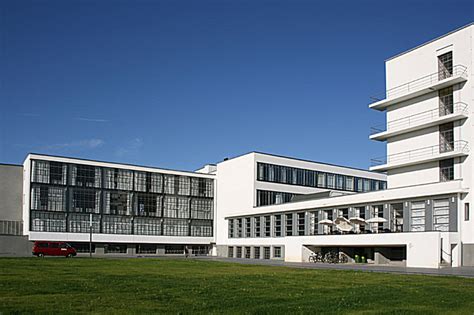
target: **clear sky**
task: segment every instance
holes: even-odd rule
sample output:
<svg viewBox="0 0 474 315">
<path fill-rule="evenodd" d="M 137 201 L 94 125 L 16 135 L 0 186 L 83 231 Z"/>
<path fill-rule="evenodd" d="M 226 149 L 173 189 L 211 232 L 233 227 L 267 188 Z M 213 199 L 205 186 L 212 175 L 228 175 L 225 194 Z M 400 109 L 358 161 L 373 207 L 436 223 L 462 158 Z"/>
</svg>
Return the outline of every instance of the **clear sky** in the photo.
<svg viewBox="0 0 474 315">
<path fill-rule="evenodd" d="M 427 1 L 246 1 L 242 0 L 196 1 L 36 1 L 0 0 L 0 163 L 21 163 L 28 152 L 34 152 L 189 170 L 253 150 L 363 168 L 368 168 L 370 158 L 385 155 L 385 144 L 368 140 L 370 126 L 384 123 L 384 113 L 368 110 L 369 96 L 384 90 L 384 59 L 474 21 L 474 0 Z"/>
</svg>

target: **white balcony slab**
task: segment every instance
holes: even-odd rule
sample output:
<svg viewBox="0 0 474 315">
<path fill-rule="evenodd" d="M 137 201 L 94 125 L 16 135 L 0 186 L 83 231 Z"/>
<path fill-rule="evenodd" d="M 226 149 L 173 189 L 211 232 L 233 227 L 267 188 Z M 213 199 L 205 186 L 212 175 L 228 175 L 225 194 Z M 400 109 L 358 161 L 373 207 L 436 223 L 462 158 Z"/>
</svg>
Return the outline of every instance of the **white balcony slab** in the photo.
<svg viewBox="0 0 474 315">
<path fill-rule="evenodd" d="M 427 85 L 396 96 L 390 97 L 373 103 L 369 105 L 369 108 L 378 110 L 383 111 L 388 107 L 410 99 L 424 95 L 459 83 L 467 81 L 467 76 L 462 73 L 461 74 L 450 77 Z"/>
</svg>

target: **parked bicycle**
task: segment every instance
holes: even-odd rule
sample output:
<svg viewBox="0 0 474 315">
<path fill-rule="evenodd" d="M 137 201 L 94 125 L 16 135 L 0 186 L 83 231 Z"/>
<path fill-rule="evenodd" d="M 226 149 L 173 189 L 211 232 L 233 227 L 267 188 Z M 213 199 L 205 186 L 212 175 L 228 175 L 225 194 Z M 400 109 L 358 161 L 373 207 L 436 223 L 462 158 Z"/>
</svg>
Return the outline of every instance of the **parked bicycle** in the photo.
<svg viewBox="0 0 474 315">
<path fill-rule="evenodd" d="M 344 263 L 348 263 L 349 261 L 348 257 L 347 255 L 343 253 L 339 253 L 335 251 L 329 251 L 331 252 L 327 252 L 324 256 L 321 252 L 314 253 L 309 256 L 308 261 L 314 263 L 327 263 L 331 264 Z"/>
</svg>

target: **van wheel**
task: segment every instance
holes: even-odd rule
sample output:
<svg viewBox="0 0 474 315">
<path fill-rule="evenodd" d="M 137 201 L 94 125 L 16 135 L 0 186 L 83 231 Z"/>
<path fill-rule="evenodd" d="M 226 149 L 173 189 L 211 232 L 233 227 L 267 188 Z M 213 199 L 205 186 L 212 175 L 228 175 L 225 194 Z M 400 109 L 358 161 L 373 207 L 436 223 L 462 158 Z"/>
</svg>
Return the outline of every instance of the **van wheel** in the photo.
<svg viewBox="0 0 474 315">
<path fill-rule="evenodd" d="M 65 257 L 68 258 L 72 258 L 73 257 L 72 254 L 69 254 Z"/>
<path fill-rule="evenodd" d="M 39 253 L 37 256 L 40 258 L 43 258 L 44 256 L 44 254 L 43 253 Z"/>
</svg>

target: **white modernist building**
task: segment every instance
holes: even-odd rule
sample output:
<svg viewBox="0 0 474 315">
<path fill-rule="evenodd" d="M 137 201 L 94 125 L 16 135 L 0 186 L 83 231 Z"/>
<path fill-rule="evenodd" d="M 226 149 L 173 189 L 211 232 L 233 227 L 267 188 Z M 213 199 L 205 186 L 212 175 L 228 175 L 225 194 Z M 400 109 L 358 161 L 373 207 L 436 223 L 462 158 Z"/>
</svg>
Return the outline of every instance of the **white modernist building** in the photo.
<svg viewBox="0 0 474 315">
<path fill-rule="evenodd" d="M 23 233 L 29 241 L 42 240 L 68 241 L 84 252 L 88 251 L 90 220 L 92 216 L 94 252 L 99 255 L 178 254 L 188 247 L 192 253 L 244 259 L 277 259 L 296 262 L 308 261 L 309 257 L 342 256 L 351 262 L 360 260 L 378 264 L 401 264 L 411 267 L 474 266 L 474 221 L 470 211 L 473 168 L 469 148 L 474 132 L 471 119 L 474 96 L 473 74 L 474 58 L 474 25 L 472 24 L 386 60 L 386 93 L 373 99 L 369 107 L 386 113 L 386 124 L 371 129 L 370 139 L 387 142 L 387 156 L 372 160 L 370 171 L 256 152 L 249 153 L 206 166 L 194 172 L 173 171 L 155 168 L 35 154 L 29 154 L 23 165 L 22 222 L 0 221 L 0 235 L 2 226 L 23 226 Z M 1 179 L 0 195 L 9 183 Z M 18 172 L 9 169 L 9 178 Z M 7 199 L 14 200 L 15 191 Z"/>
<path fill-rule="evenodd" d="M 471 189 L 473 169 L 469 148 L 474 132 L 471 117 L 474 97 L 473 72 L 474 52 L 473 48 L 474 28 L 472 24 L 386 60 L 386 92 L 374 99 L 369 108 L 386 112 L 386 124 L 372 129 L 370 139 L 387 142 L 387 156 L 373 160 L 371 170 L 387 174 L 387 189 L 383 190 L 339 196 L 327 196 L 315 195 L 304 200 L 278 205 L 256 207 L 253 191 L 269 184 L 261 182 L 257 157 L 245 156 L 218 164 L 217 169 L 219 191 L 217 221 L 219 228 L 216 240 L 219 255 L 237 257 L 283 257 L 288 261 L 305 261 L 311 253 L 332 251 L 343 252 L 352 259 L 360 255 L 375 263 L 401 262 L 410 267 L 429 267 L 474 265 L 474 220 L 470 217 Z M 232 178 L 240 178 L 232 188 L 226 185 Z M 251 169 L 247 173 L 241 169 Z"/>
</svg>

